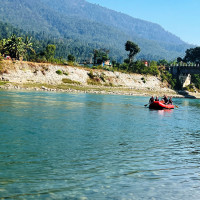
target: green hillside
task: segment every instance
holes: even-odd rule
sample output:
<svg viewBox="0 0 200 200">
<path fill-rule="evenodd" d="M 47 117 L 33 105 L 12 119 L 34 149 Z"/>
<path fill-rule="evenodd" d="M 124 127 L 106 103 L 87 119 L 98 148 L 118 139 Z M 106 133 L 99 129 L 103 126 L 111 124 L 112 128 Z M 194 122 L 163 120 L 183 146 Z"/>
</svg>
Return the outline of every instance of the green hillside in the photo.
<svg viewBox="0 0 200 200">
<path fill-rule="evenodd" d="M 110 26 L 115 27 L 131 35 L 138 36 L 145 39 L 177 44 L 177 45 L 185 43 L 174 35 L 166 31 L 160 26 L 157 24 L 138 19 L 129 16 L 100 6 L 89 3 L 83 0 L 73 0 L 75 1 L 69 0 L 60 1 L 54 0 L 40 0 L 50 7 L 55 10 L 65 15 L 67 13 L 68 16 L 75 16 L 84 19 L 90 20 L 102 24 Z"/>
<path fill-rule="evenodd" d="M 45 41 L 48 35 L 49 39 L 60 45 L 57 49 L 59 56 L 66 57 L 67 53 L 72 53 L 80 59 L 90 56 L 94 48 L 105 48 L 110 50 L 110 56 L 115 59 L 121 61 L 126 57 L 126 53 L 124 49 L 124 45 L 127 40 L 132 40 L 140 46 L 141 52 L 138 56 L 138 58 L 147 59 L 172 59 L 183 55 L 186 49 L 192 46 L 185 43 L 171 33 L 165 31 L 163 28 L 156 24 L 133 18 L 129 16 L 89 3 L 83 0 L 64 0 L 60 1 L 52 0 L 4 0 L 0 0 L 1 5 L 0 14 L 0 21 L 6 22 L 11 24 L 15 27 L 28 31 L 38 39 L 38 38 L 42 39 L 45 34 Z"/>
</svg>

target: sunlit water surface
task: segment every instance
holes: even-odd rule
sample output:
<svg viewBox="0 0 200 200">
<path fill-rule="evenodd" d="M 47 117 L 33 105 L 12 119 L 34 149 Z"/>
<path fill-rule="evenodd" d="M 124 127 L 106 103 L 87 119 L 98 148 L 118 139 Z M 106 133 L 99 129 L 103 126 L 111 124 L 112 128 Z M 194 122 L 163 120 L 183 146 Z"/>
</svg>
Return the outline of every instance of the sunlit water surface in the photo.
<svg viewBox="0 0 200 200">
<path fill-rule="evenodd" d="M 144 106 L 148 101 L 148 97 L 141 97 L 109 95 L 74 94 L 31 92 L 10 92 L 0 91 L 0 199 L 85 199 L 119 200 L 123 199 L 144 200 L 171 200 L 175 199 L 188 200 L 200 200 L 200 100 L 190 99 L 174 99 L 174 103 L 180 107 L 169 111 L 160 111 L 150 110 Z"/>
</svg>

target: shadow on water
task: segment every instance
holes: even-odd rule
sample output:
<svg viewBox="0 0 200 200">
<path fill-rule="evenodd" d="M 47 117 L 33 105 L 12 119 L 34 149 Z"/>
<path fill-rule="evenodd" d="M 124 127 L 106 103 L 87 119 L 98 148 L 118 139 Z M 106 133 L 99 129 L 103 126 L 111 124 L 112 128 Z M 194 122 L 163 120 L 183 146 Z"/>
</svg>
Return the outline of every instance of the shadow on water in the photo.
<svg viewBox="0 0 200 200">
<path fill-rule="evenodd" d="M 197 98 L 190 98 L 190 100 L 186 98 L 184 99 L 179 100 L 181 99 L 178 100 L 177 98 L 178 103 L 177 101 L 177 103 L 181 105 L 183 108 L 184 109 L 188 109 L 192 110 L 190 109 L 196 109 L 192 112 L 196 111 L 194 112 L 198 112 L 198 111 L 200 107 L 200 100 Z"/>
<path fill-rule="evenodd" d="M 189 94 L 189 92 L 183 90 L 179 90 L 178 92 L 177 90 L 177 93 L 183 96 L 185 97 L 183 98 L 189 98 L 196 99 L 196 97 L 192 95 Z"/>
</svg>

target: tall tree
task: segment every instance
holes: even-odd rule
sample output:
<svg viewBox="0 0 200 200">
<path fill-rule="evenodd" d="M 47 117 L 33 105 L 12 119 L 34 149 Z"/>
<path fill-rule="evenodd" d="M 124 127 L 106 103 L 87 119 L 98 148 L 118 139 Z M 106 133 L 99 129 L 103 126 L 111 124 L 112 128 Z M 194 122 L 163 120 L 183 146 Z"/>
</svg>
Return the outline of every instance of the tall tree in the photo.
<svg viewBox="0 0 200 200">
<path fill-rule="evenodd" d="M 32 41 L 31 43 L 32 38 L 29 38 L 27 35 L 24 41 L 24 47 L 25 51 L 24 52 L 26 56 L 28 51 L 35 54 L 35 50 L 32 48 L 33 44 Z"/>
<path fill-rule="evenodd" d="M 125 50 L 128 51 L 129 51 L 128 57 L 129 59 L 129 63 L 131 63 L 132 62 L 135 55 L 140 52 L 140 47 L 139 49 L 138 45 L 131 41 L 127 41 L 125 44 Z"/>
<path fill-rule="evenodd" d="M 186 54 L 183 60 L 185 62 L 193 62 L 199 64 L 200 64 L 200 47 L 195 47 L 197 48 L 191 48 L 186 50 Z"/>
<path fill-rule="evenodd" d="M 102 64 L 103 62 L 108 60 L 109 58 L 108 53 L 109 55 L 109 50 L 105 49 L 98 49 L 100 50 L 95 49 L 94 51 L 93 49 L 94 55 L 94 65 L 97 64 Z"/>
<path fill-rule="evenodd" d="M 27 36 L 24 42 L 22 37 L 17 37 L 17 36 L 13 34 L 10 38 L 5 39 L 1 40 L 1 42 L 0 49 L 2 54 L 7 54 L 11 56 L 11 58 L 18 59 L 22 58 L 26 55 L 28 50 L 34 51 L 32 47 L 32 43 L 30 42 L 31 38 L 30 40 Z"/>
<path fill-rule="evenodd" d="M 75 62 L 75 56 L 74 56 L 70 54 L 69 56 L 68 54 L 68 61 L 73 62 Z"/>
<path fill-rule="evenodd" d="M 164 59 L 160 60 L 159 59 L 157 63 L 160 67 L 160 65 L 167 66 L 169 65 L 168 61 Z"/>
<path fill-rule="evenodd" d="M 13 34 L 10 38 L 6 39 L 3 39 L 2 44 L 3 42 L 3 52 L 4 54 L 8 54 L 12 57 L 11 58 L 19 59 L 24 53 L 24 45 L 22 37 L 15 37 L 17 36 Z"/>
<path fill-rule="evenodd" d="M 49 61 L 54 58 L 55 54 L 56 46 L 52 44 L 48 44 L 44 53 L 47 60 Z"/>
</svg>

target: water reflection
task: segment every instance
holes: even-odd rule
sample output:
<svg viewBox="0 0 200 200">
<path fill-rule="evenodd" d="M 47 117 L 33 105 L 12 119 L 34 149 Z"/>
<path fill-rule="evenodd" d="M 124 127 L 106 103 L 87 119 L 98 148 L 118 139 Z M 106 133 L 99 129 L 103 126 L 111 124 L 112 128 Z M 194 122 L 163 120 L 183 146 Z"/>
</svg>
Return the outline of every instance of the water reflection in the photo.
<svg viewBox="0 0 200 200">
<path fill-rule="evenodd" d="M 168 115 L 167 116 L 169 115 L 167 114 L 171 114 L 175 111 L 172 109 L 162 109 L 164 110 L 159 110 L 157 111 L 159 115 L 164 116 Z"/>
</svg>

